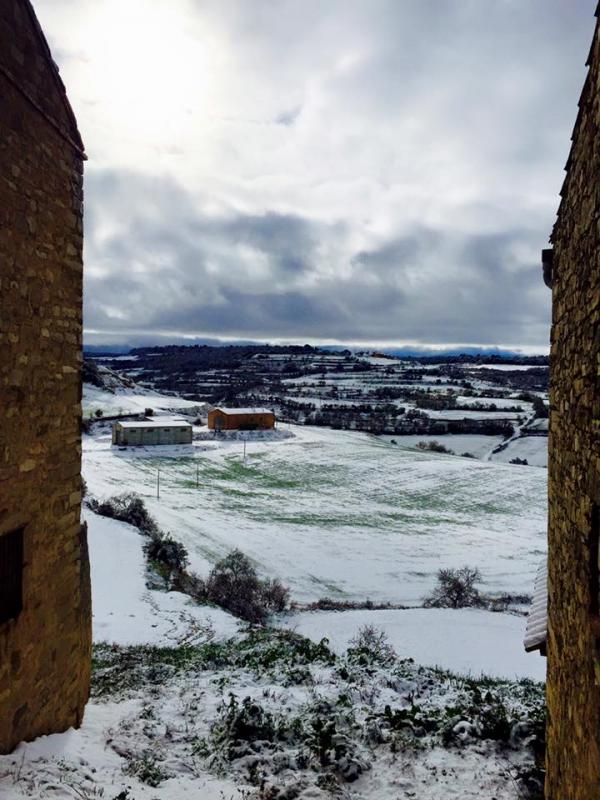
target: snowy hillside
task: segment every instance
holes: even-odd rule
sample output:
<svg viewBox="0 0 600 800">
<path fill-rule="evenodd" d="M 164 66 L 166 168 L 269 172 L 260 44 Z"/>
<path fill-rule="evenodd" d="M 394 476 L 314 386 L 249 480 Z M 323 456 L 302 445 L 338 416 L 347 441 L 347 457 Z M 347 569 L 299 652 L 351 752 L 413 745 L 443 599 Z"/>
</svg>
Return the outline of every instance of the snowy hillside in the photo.
<svg viewBox="0 0 600 800">
<path fill-rule="evenodd" d="M 194 570 L 204 575 L 212 563 L 236 546 L 250 556 L 263 574 L 280 577 L 291 586 L 294 598 L 306 602 L 325 597 L 419 605 L 433 585 L 439 567 L 479 566 L 488 592 L 530 593 L 539 560 L 546 551 L 545 471 L 403 449 L 365 434 L 292 426 L 295 437 L 276 442 L 248 442 L 245 464 L 242 441 L 201 440 L 186 448 L 113 449 L 108 431 L 84 438 L 84 474 L 91 492 L 103 498 L 128 490 L 140 494 L 163 529 L 170 532 L 188 548 Z M 160 500 L 156 500 L 157 471 L 160 465 Z"/>
<path fill-rule="evenodd" d="M 140 496 L 160 527 L 186 546 L 192 569 L 205 578 L 212 566 L 235 547 L 247 554 L 263 577 L 278 577 L 290 588 L 295 611 L 271 617 L 269 627 L 253 630 L 221 608 L 194 604 L 186 594 L 156 590 L 143 549 L 145 539 L 135 527 L 86 511 L 92 572 L 94 653 L 92 697 L 80 730 L 41 738 L 0 759 L 0 796 L 8 800 L 94 798 L 110 800 L 301 800 L 407 798 L 430 800 L 493 798 L 511 800 L 540 797 L 544 659 L 522 650 L 526 603 L 545 544 L 545 470 L 416 450 L 369 434 L 284 424 L 268 436 L 248 433 L 217 439 L 207 429 L 195 426 L 193 445 L 122 449 L 110 445 L 110 424 L 99 422 L 83 442 L 83 469 L 89 495 L 101 500 L 130 491 Z M 438 570 L 467 565 L 480 569 L 486 596 L 513 596 L 512 611 L 419 608 L 434 586 Z M 96 408 L 137 411 L 151 405 L 158 414 L 193 403 L 131 387 L 85 387 L 86 401 Z M 468 443 L 484 459 L 495 437 L 453 436 L 457 450 Z M 315 611 L 309 605 L 325 598 L 333 604 L 391 604 L 387 608 Z"/>
<path fill-rule="evenodd" d="M 307 630 L 316 644 L 293 635 L 266 630 L 247 633 L 228 615 L 215 609 L 192 607 L 182 595 L 146 589 L 141 536 L 130 526 L 87 513 L 93 577 L 94 651 L 93 695 L 80 730 L 44 737 L 0 758 L 0 795 L 8 800 L 87 798 L 170 800 L 200 797 L 204 800 L 324 800 L 340 796 L 349 800 L 378 800 L 402 790 L 405 797 L 517 800 L 540 788 L 535 763 L 543 722 L 543 694 L 539 684 L 474 679 L 417 666 L 383 642 L 362 650 L 361 640 L 347 641 L 353 625 L 353 611 L 327 619 L 313 615 Z M 486 624 L 467 611 L 462 622 L 463 634 L 473 622 L 479 648 L 472 638 L 467 657 L 474 672 L 503 647 L 503 624 Z M 412 632 L 413 642 L 428 641 L 444 661 L 447 644 L 437 648 L 438 634 L 448 625 L 447 613 L 438 620 L 416 620 L 429 634 L 423 638 Z M 308 616 L 299 616 L 298 625 L 307 628 Z M 330 634 L 333 650 L 319 633 Z M 464 644 L 459 640 L 453 659 Z"/>
<path fill-rule="evenodd" d="M 102 385 L 97 385 L 87 382 L 83 382 L 82 410 L 84 418 L 95 417 L 99 412 L 104 416 L 121 415 L 133 413 L 143 413 L 148 407 L 156 411 L 185 410 L 196 413 L 205 406 L 176 396 L 160 394 L 150 389 L 139 386 L 133 380 L 125 378 L 105 367 L 99 366 L 97 370 Z"/>
</svg>

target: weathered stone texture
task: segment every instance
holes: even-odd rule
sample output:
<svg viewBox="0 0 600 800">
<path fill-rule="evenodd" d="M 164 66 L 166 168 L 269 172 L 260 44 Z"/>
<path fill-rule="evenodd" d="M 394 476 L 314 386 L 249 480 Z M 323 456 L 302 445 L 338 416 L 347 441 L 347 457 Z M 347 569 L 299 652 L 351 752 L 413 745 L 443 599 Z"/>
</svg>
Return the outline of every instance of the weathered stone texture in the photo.
<svg viewBox="0 0 600 800">
<path fill-rule="evenodd" d="M 549 627 L 547 697 L 549 713 L 546 792 L 548 800 L 599 800 L 600 791 L 600 632 L 594 624 L 599 615 L 598 578 L 597 509 L 600 505 L 600 33 L 597 26 L 590 56 L 589 74 L 581 97 L 558 218 L 553 235 L 553 316 L 551 362 L 551 398 L 549 484 Z"/>
<path fill-rule="evenodd" d="M 45 43 L 27 0 L 2 0 L 0 14 L 0 536 L 24 525 L 23 609 L 16 619 L 0 624 L 0 752 L 10 751 L 19 741 L 79 724 L 88 695 L 91 640 L 89 570 L 85 530 L 80 527 L 80 399 L 82 315 L 82 191 L 83 155 L 77 128 Z"/>
</svg>

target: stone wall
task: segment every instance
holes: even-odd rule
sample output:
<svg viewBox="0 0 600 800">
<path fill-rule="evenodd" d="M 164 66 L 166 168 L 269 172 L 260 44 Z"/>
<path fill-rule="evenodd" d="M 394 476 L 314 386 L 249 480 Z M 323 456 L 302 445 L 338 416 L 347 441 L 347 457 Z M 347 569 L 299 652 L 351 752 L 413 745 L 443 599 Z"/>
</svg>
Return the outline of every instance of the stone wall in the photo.
<svg viewBox="0 0 600 800">
<path fill-rule="evenodd" d="M 600 179 L 600 31 L 596 28 L 589 63 L 589 72 L 581 99 L 558 217 L 553 236 L 554 253 L 552 271 L 553 313 L 551 361 L 551 394 L 549 485 L 549 626 L 547 697 L 549 711 L 546 796 L 551 800 L 598 800 L 600 796 L 600 631 L 597 620 L 599 615 L 598 510 L 600 502 Z"/>
<path fill-rule="evenodd" d="M 91 616 L 86 531 L 80 524 L 81 487 L 80 468 L 80 385 L 82 318 L 82 144 L 61 84 L 28 0 L 2 0 L 0 14 L 0 537 L 23 527 L 22 610 L 16 618 L 0 623 L 0 752 L 10 751 L 19 741 L 80 724 L 89 688 L 91 637 Z"/>
</svg>

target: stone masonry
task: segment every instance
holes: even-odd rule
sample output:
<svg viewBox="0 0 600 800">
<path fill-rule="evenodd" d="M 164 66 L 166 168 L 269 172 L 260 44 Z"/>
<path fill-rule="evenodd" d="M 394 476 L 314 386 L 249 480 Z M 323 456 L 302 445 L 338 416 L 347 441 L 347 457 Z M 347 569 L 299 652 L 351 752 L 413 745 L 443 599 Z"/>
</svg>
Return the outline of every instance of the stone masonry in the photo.
<svg viewBox="0 0 600 800">
<path fill-rule="evenodd" d="M 82 305 L 82 206 L 83 146 L 61 81 L 29 0 L 2 0 L 0 7 L 0 560 L 0 720 L 0 753 L 9 752 L 18 742 L 80 724 L 89 690 L 91 643 L 91 610 L 86 533 L 80 524 L 81 489 L 80 464 Z M 16 551 L 10 543 L 20 538 L 22 550 Z"/>
<path fill-rule="evenodd" d="M 552 286 L 553 300 L 549 485 L 549 620 L 547 698 L 549 718 L 548 729 L 546 796 L 549 800 L 598 800 L 600 796 L 600 604 L 599 592 L 600 424 L 600 29 L 597 24 L 588 63 L 589 71 L 581 96 L 559 211 L 552 238 L 553 257 L 546 256 L 546 279 Z"/>
</svg>

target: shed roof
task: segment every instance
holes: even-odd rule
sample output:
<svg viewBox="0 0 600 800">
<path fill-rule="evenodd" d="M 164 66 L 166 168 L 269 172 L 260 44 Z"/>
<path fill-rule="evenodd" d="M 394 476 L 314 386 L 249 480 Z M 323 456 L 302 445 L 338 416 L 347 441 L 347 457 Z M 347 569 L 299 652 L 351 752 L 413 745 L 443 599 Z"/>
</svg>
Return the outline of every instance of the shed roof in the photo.
<svg viewBox="0 0 600 800">
<path fill-rule="evenodd" d="M 168 428 L 188 428 L 192 427 L 191 423 L 182 420 L 180 421 L 168 419 L 164 420 L 158 419 L 148 419 L 132 421 L 119 421 L 114 424 L 127 429 L 145 429 Z"/>
<path fill-rule="evenodd" d="M 525 651 L 530 652 L 536 650 L 540 650 L 541 654 L 545 655 L 547 636 L 547 558 L 540 565 L 537 572 L 534 588 L 534 593 L 532 607 L 527 620 L 526 631 L 524 641 Z"/>
<path fill-rule="evenodd" d="M 229 408 L 217 407 L 212 410 L 218 411 L 224 414 L 229 415 L 252 414 L 274 414 L 273 409 L 261 408 Z"/>
</svg>

